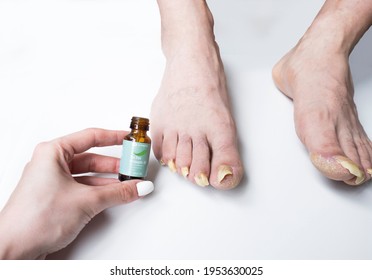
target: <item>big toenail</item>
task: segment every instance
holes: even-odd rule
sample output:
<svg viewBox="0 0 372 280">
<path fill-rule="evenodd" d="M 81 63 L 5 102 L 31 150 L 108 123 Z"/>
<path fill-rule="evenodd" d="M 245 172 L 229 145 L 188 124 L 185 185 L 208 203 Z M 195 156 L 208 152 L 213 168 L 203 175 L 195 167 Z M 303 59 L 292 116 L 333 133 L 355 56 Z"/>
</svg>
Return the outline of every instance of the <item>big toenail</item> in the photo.
<svg viewBox="0 0 372 280">
<path fill-rule="evenodd" d="M 371 175 L 372 175 L 372 168 L 368 169 L 367 168 L 367 172 Z"/>
<path fill-rule="evenodd" d="M 173 160 L 174 159 L 172 159 L 168 161 L 168 166 L 171 171 L 175 173 L 177 170 L 176 166 Z"/>
<path fill-rule="evenodd" d="M 183 177 L 187 178 L 187 177 L 189 173 L 189 168 L 187 167 L 183 167 L 181 168 L 181 172 L 183 176 Z"/>
<path fill-rule="evenodd" d="M 199 186 L 204 187 L 208 186 L 209 184 L 209 183 L 208 179 L 204 173 L 200 173 L 194 177 L 195 181 Z"/>
<path fill-rule="evenodd" d="M 356 176 L 355 184 L 358 185 L 362 183 L 365 179 L 365 175 L 363 171 L 353 162 L 347 158 L 340 156 L 335 156 L 336 161 L 349 171 L 352 175 Z"/>
<path fill-rule="evenodd" d="M 233 171 L 231 167 L 226 165 L 221 165 L 220 167 L 219 165 L 217 177 L 219 183 L 220 183 L 224 180 L 226 176 L 234 174 L 233 173 Z"/>
</svg>

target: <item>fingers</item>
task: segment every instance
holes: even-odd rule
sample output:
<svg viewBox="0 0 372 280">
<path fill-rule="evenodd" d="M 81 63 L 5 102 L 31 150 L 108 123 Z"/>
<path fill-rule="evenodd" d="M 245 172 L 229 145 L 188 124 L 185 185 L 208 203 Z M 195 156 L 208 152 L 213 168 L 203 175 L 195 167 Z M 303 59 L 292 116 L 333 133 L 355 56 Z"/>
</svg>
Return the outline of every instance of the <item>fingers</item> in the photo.
<svg viewBox="0 0 372 280">
<path fill-rule="evenodd" d="M 89 203 L 89 208 L 93 209 L 95 215 L 108 208 L 114 206 L 131 202 L 139 198 L 147 195 L 154 190 L 154 186 L 151 181 L 129 180 L 130 181 L 118 182 L 103 186 L 91 188 L 91 190 L 88 194 L 84 199 L 84 203 Z"/>
<path fill-rule="evenodd" d="M 78 154 L 83 152 L 93 147 L 98 147 L 114 145 L 119 145 L 122 143 L 123 139 L 129 132 L 123 131 L 107 130 L 95 128 L 89 128 L 60 138 L 53 141 L 57 141 L 68 154 L 71 159 L 74 154 Z"/>
<path fill-rule="evenodd" d="M 75 155 L 73 159 L 70 163 L 70 170 L 72 174 L 87 173 L 87 172 L 108 173 L 117 173 L 119 169 L 120 159 L 114 157 L 106 156 L 90 153 L 84 153 L 82 154 Z"/>
</svg>

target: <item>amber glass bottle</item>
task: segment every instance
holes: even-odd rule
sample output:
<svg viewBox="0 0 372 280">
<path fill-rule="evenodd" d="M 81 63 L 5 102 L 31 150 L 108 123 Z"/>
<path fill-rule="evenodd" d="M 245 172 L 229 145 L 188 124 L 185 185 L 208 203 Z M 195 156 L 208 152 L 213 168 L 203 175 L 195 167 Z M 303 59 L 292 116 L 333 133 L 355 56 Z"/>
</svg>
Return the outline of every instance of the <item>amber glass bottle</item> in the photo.
<svg viewBox="0 0 372 280">
<path fill-rule="evenodd" d="M 151 147 L 151 140 L 147 133 L 149 129 L 149 119 L 145 118 L 137 117 L 132 117 L 131 124 L 130 123 L 131 132 L 125 137 L 123 141 L 122 154 L 120 162 L 120 168 L 118 177 L 120 181 L 123 181 L 133 179 L 143 179 L 147 174 L 147 170 L 149 158 Z"/>
</svg>

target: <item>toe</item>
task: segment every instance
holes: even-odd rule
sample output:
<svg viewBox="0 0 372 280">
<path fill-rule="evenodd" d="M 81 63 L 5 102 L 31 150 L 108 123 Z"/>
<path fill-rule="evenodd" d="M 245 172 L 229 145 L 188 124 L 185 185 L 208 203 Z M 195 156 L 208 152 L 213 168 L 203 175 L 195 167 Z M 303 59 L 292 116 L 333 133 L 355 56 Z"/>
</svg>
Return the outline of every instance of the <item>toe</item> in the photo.
<svg viewBox="0 0 372 280">
<path fill-rule="evenodd" d="M 350 185 L 357 185 L 362 183 L 365 179 L 365 175 L 361 168 L 354 162 L 347 157 L 338 155 L 334 156 L 326 156 L 319 154 L 315 153 L 311 153 L 311 160 L 315 167 L 327 177 L 334 180 L 339 181 L 343 181 Z"/>
<path fill-rule="evenodd" d="M 220 134 L 219 138 L 215 138 L 215 141 L 211 142 L 212 152 L 212 165 L 211 169 L 210 182 L 212 186 L 216 188 L 225 190 L 233 188 L 237 186 L 240 182 L 242 178 L 243 174 L 243 169 L 238 150 L 236 141 L 232 137 L 231 139 L 224 137 L 223 139 Z"/>
<path fill-rule="evenodd" d="M 366 181 L 371 179 L 371 175 L 369 171 L 372 167 L 372 147 L 371 142 L 366 134 L 361 135 L 363 136 L 356 138 L 355 142 L 358 148 L 358 153 L 360 160 L 360 164 L 363 168 L 365 171 L 366 177 Z"/>
<path fill-rule="evenodd" d="M 346 180 L 345 183 L 352 185 L 358 185 L 366 181 L 370 180 L 371 176 L 368 173 L 367 169 L 372 166 L 372 162 L 371 157 L 372 151 L 370 141 L 363 128 L 359 121 L 355 121 L 357 122 L 350 126 L 350 124 L 338 129 L 338 136 L 340 144 L 345 156 L 350 160 L 346 163 L 342 159 L 337 161 L 352 174 L 356 176 L 350 180 Z M 345 120 L 344 123 L 348 123 Z"/>
<path fill-rule="evenodd" d="M 209 185 L 209 180 L 208 180 L 210 173 L 210 151 L 209 146 L 207 140 L 204 136 L 198 136 L 192 139 L 192 161 L 190 169 L 189 178 L 190 180 L 200 186 L 204 187 Z"/>
<path fill-rule="evenodd" d="M 161 161 L 162 157 L 162 151 L 163 139 L 162 134 L 158 133 L 151 133 L 152 143 L 152 148 L 154 155 L 155 156 L 157 160 Z"/>
<path fill-rule="evenodd" d="M 357 149 L 351 134 L 341 129 L 331 121 L 331 114 L 327 110 L 319 110 L 319 106 L 317 111 L 303 112 L 297 115 L 296 130 L 301 140 L 310 152 L 310 157 L 313 164 L 322 174 L 330 179 L 338 181 L 343 181 L 348 184 L 356 185 L 361 183 L 366 179 L 361 167 Z"/>
<path fill-rule="evenodd" d="M 368 158 L 366 159 L 362 159 L 362 166 L 364 167 L 366 175 L 366 181 L 372 179 L 372 140 L 371 142 L 368 138 L 367 142 L 368 142 L 365 147 L 367 148 L 368 152 Z"/>
<path fill-rule="evenodd" d="M 176 131 L 165 131 L 164 134 L 162 146 L 162 154 L 161 161 L 165 164 L 167 164 L 169 168 L 172 172 L 176 172 L 177 170 L 175 163 L 176 153 L 177 149 L 178 135 Z"/>
<path fill-rule="evenodd" d="M 350 185 L 358 185 L 370 178 L 364 170 L 369 164 L 370 160 L 368 151 L 361 144 L 361 140 L 355 138 L 356 132 L 353 133 L 348 130 L 343 133 L 344 129 L 338 129 L 338 132 L 329 130 L 328 133 L 319 133 L 316 141 L 309 141 L 307 142 L 310 153 L 311 159 L 316 168 L 323 173 L 327 177 L 333 180 L 342 181 Z M 314 147 L 318 144 L 317 148 Z"/>
<path fill-rule="evenodd" d="M 176 164 L 179 175 L 180 173 L 183 177 L 187 178 L 189 174 L 192 160 L 192 143 L 191 138 L 189 135 L 185 134 L 180 134 L 177 146 L 176 159 Z"/>
</svg>

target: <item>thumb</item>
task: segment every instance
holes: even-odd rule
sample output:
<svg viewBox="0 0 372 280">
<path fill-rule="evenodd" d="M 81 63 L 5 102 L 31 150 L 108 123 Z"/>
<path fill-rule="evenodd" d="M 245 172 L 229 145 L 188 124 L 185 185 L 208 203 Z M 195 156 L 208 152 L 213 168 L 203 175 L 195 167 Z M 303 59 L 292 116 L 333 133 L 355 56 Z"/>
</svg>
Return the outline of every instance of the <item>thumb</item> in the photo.
<svg viewBox="0 0 372 280">
<path fill-rule="evenodd" d="M 134 201 L 141 197 L 146 196 L 154 190 L 154 185 L 151 181 L 129 180 L 128 181 L 118 182 L 102 186 L 92 188 L 90 194 L 90 198 L 85 201 L 91 203 L 90 208 L 94 209 L 95 215 L 106 209 L 117 205 L 124 204 Z"/>
</svg>

